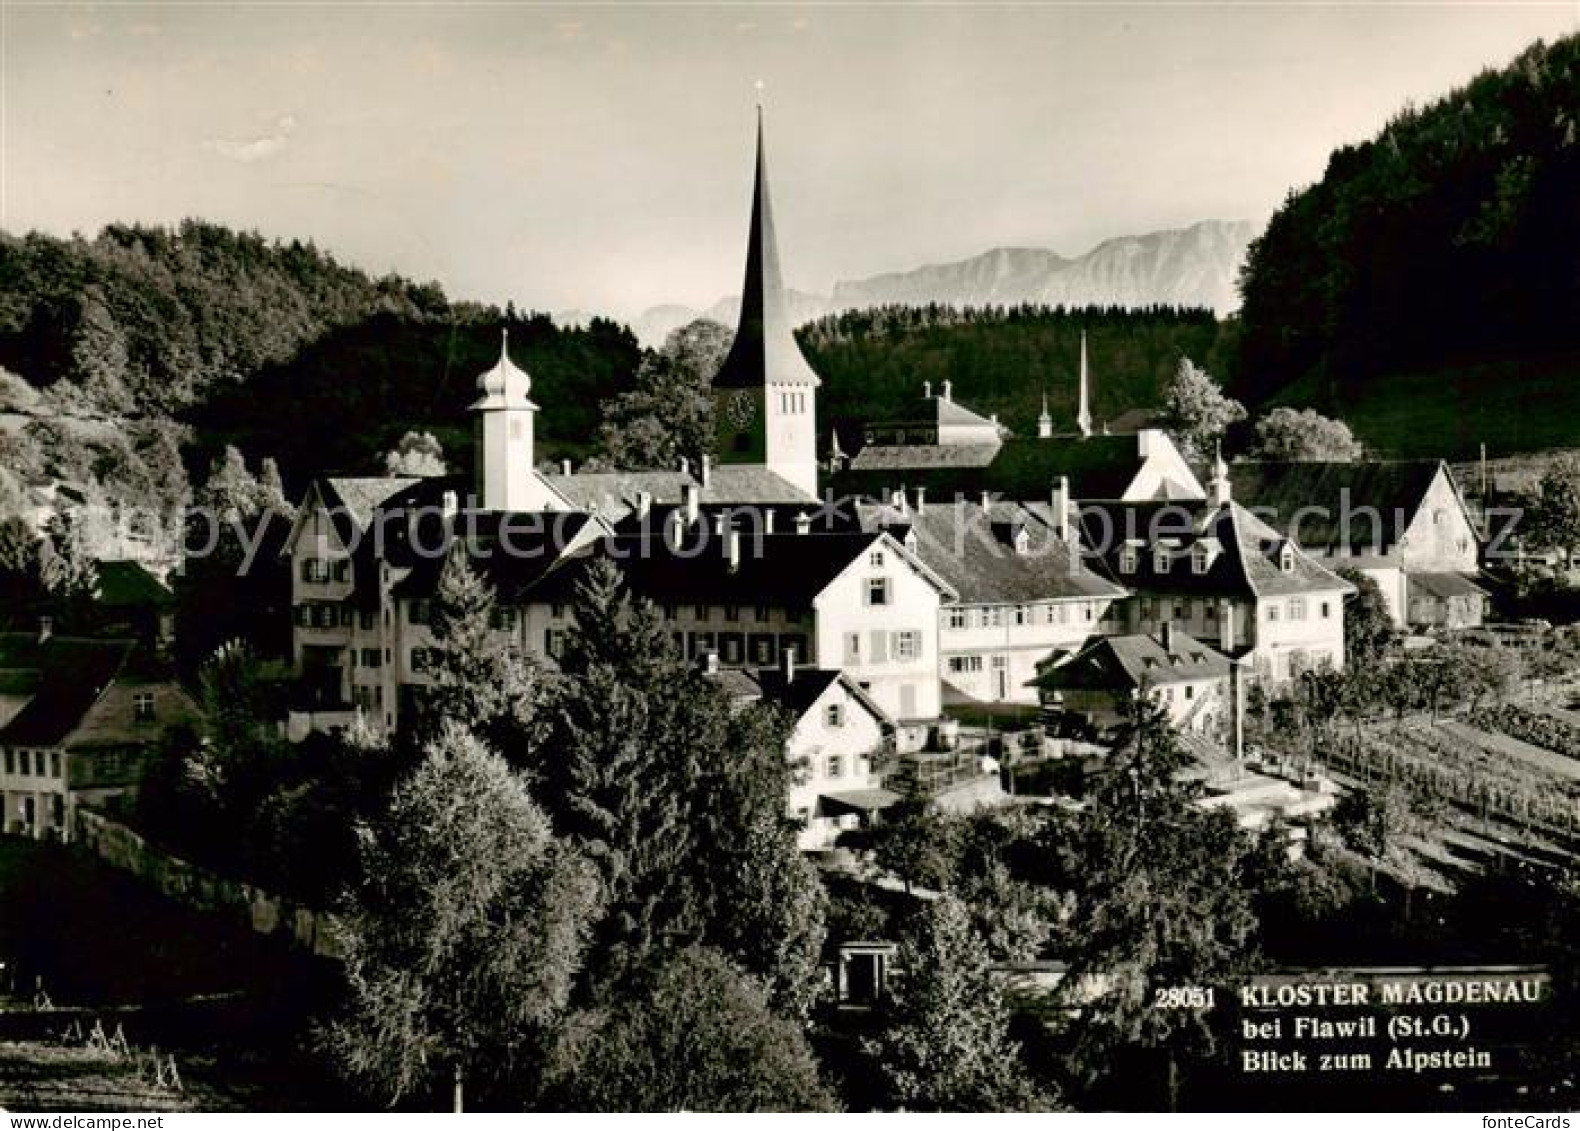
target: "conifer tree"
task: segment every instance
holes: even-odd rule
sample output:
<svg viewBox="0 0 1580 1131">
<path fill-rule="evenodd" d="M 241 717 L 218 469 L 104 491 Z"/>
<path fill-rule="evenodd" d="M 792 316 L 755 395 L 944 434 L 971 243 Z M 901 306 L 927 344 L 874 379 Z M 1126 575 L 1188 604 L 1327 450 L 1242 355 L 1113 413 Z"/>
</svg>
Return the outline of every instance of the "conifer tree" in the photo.
<svg viewBox="0 0 1580 1131">
<path fill-rule="evenodd" d="M 573 839 L 598 864 L 610 894 L 610 912 L 599 933 L 609 971 L 633 969 L 654 947 L 695 940 L 717 946 L 768 985 L 777 1009 L 802 1017 L 813 995 L 824 928 L 821 883 L 797 853 L 784 811 L 789 771 L 783 754 L 789 724 L 781 712 L 734 703 L 721 687 L 676 656 L 664 623 L 650 603 L 630 598 L 614 565 L 602 559 L 588 567 L 571 604 L 576 627 L 569 635 L 544 711 L 544 733 L 532 763 L 558 830 Z"/>
<path fill-rule="evenodd" d="M 432 640 L 427 684 L 419 695 L 419 730 L 429 734 L 446 721 L 457 722 L 499 746 L 508 757 L 524 742 L 533 720 L 540 686 L 535 664 L 496 628 L 497 602 L 493 585 L 473 567 L 465 543 L 458 540 L 451 548 L 440 571 L 431 603 L 429 628 Z"/>
</svg>

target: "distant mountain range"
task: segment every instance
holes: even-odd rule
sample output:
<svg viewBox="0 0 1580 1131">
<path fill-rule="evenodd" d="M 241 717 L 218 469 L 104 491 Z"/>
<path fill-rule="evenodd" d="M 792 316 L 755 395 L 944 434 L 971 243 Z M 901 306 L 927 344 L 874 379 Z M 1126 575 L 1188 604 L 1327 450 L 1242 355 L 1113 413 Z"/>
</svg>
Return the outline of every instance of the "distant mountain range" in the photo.
<svg viewBox="0 0 1580 1131">
<path fill-rule="evenodd" d="M 1110 305 L 1133 307 L 1160 305 L 1208 307 L 1223 315 L 1239 306 L 1236 282 L 1250 241 L 1260 232 L 1260 225 L 1247 221 L 1206 220 L 1184 228 L 1109 239 L 1081 256 L 1068 258 L 1050 250 L 1033 248 L 998 248 L 964 260 L 836 283 L 830 296 L 791 291 L 792 313 L 799 323 L 844 310 L 892 304 L 918 305 L 935 302 L 960 306 L 1035 303 L 1069 306 Z M 734 325 L 739 296 L 727 296 L 704 311 L 674 303 L 650 308 L 633 320 L 632 329 L 644 345 L 659 345 L 670 331 L 701 316 Z M 556 317 L 564 324 L 584 319 L 583 312 L 563 312 Z"/>
</svg>

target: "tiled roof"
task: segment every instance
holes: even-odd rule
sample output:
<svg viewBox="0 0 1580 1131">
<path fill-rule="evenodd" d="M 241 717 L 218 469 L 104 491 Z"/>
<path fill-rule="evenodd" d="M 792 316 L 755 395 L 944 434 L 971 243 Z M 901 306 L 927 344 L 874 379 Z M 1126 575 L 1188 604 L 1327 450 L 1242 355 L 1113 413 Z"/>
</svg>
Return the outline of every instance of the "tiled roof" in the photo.
<svg viewBox="0 0 1580 1131">
<path fill-rule="evenodd" d="M 609 556 L 622 571 L 632 592 L 659 604 L 731 604 L 749 607 L 761 604 L 797 609 L 809 609 L 814 598 L 884 535 L 879 533 L 783 534 L 739 537 L 740 554 L 733 568 L 725 551 L 725 541 L 705 527 L 676 547 L 659 532 L 645 540 L 631 535 L 607 539 L 548 574 L 537 591 L 538 599 L 569 600 L 584 568 L 599 556 Z M 896 543 L 893 549 L 915 563 L 922 574 L 951 596 L 953 591 Z"/>
<path fill-rule="evenodd" d="M 413 477 L 360 477 L 356 478 L 328 478 L 320 482 L 329 489 L 325 503 L 332 508 L 338 505 L 345 508 L 355 522 L 358 530 L 365 530 L 371 522 L 374 512 L 382 505 L 399 493 L 414 487 L 439 482 Z"/>
<path fill-rule="evenodd" d="M 1234 498 L 1315 552 L 1390 553 L 1419 509 L 1438 471 L 1447 469 L 1440 461 L 1310 462 L 1244 462 L 1230 466 L 1230 480 Z M 1363 508 L 1376 511 L 1378 519 L 1354 513 Z"/>
<path fill-rule="evenodd" d="M 926 505 L 920 513 L 913 507 L 903 512 L 887 506 L 865 505 L 861 509 L 864 526 L 869 529 L 892 529 L 902 540 L 905 529 L 915 533 L 915 554 L 956 589 L 961 602 L 971 604 L 1010 604 L 1062 598 L 1121 597 L 1126 590 L 1089 567 L 1072 568 L 1072 555 L 1053 530 L 1051 510 L 1046 504 L 995 503 L 987 511 L 977 502 L 959 501 Z M 1013 535 L 1018 528 L 1027 534 L 1027 552 L 1017 552 Z"/>
<path fill-rule="evenodd" d="M 1220 507 L 1199 503 L 1146 502 L 1080 505 L 1084 545 L 1101 554 L 1110 576 L 1119 583 L 1140 592 L 1234 597 L 1273 596 L 1314 591 L 1350 591 L 1350 585 L 1292 544 L 1292 568 L 1286 572 L 1280 565 L 1281 550 L 1290 541 L 1236 502 Z M 1153 549 L 1161 543 L 1174 548 L 1166 570 L 1157 570 Z M 1205 572 L 1197 572 L 1191 556 L 1198 544 L 1211 551 Z M 1136 551 L 1136 569 L 1126 572 L 1119 567 L 1127 544 Z"/>
<path fill-rule="evenodd" d="M 584 512 L 486 512 L 471 516 L 472 528 L 460 534 L 463 544 L 470 550 L 473 567 L 489 582 L 502 603 L 520 604 L 541 581 L 564 560 L 566 552 L 583 540 L 598 520 Z M 437 554 L 419 552 L 420 547 L 441 545 L 442 534 L 436 525 L 429 536 L 420 535 L 415 549 L 403 533 L 390 538 L 386 558 L 392 565 L 411 570 L 393 587 L 394 596 L 404 598 L 431 596 L 434 592 L 446 558 Z M 368 574 L 375 577 L 377 568 L 369 558 Z"/>
<path fill-rule="evenodd" d="M 798 719 L 803 718 L 834 683 L 842 684 L 847 693 L 866 710 L 883 726 L 891 725 L 891 720 L 885 711 L 853 680 L 837 669 L 797 667 L 791 680 L 787 681 L 782 668 L 764 668 L 753 674 L 765 698 L 786 708 Z"/>
<path fill-rule="evenodd" d="M 934 456 L 940 447 L 899 447 L 879 465 L 853 466 L 833 476 L 837 493 L 875 492 L 887 489 L 926 487 L 933 499 L 946 500 L 957 493 L 971 495 L 985 490 L 1022 501 L 1047 498 L 1059 477 L 1068 478 L 1072 495 L 1081 500 L 1120 500 L 1144 464 L 1137 436 L 1094 436 L 1082 439 L 1008 438 L 1001 443 L 990 463 L 949 463 L 949 457 Z M 913 462 L 906 462 L 905 453 L 917 453 Z"/>
<path fill-rule="evenodd" d="M 1169 648 L 1164 647 L 1159 637 L 1145 634 L 1093 637 L 1076 653 L 1063 662 L 1043 670 L 1036 681 L 1041 686 L 1058 689 L 1129 690 L 1146 684 L 1151 686 L 1228 677 L 1231 661 L 1217 650 L 1180 631 L 1173 631 Z"/>
<path fill-rule="evenodd" d="M 135 646 L 135 641 L 52 637 L 40 643 L 34 634 L 0 633 L 0 671 L 32 670 L 38 673 L 37 693 L 0 732 L 0 746 L 55 746 L 61 744 L 80 724 L 88 712 L 125 665 Z"/>
<path fill-rule="evenodd" d="M 1406 574 L 1409 599 L 1425 596 L 1441 599 L 1471 596 L 1487 596 L 1487 591 L 1461 574 L 1452 572 L 1410 572 Z"/>
<path fill-rule="evenodd" d="M 872 445 L 863 448 L 851 461 L 849 466 L 852 471 L 860 472 L 939 468 L 984 468 L 991 464 L 999 452 L 1001 444 L 997 442 L 958 444 Z"/>
<path fill-rule="evenodd" d="M 97 584 L 96 603 L 109 608 L 132 607 L 165 607 L 174 603 L 174 595 L 166 585 L 138 562 L 129 560 L 96 562 Z"/>
<path fill-rule="evenodd" d="M 698 478 L 686 472 L 674 471 L 574 472 L 570 475 L 545 475 L 543 480 L 561 494 L 571 505 L 616 521 L 635 508 L 641 492 L 649 493 L 655 503 L 679 503 L 687 486 L 698 486 L 700 500 L 709 503 L 792 503 L 809 501 L 806 493 L 764 466 L 724 464 L 711 469 L 707 486 L 702 486 Z"/>
</svg>

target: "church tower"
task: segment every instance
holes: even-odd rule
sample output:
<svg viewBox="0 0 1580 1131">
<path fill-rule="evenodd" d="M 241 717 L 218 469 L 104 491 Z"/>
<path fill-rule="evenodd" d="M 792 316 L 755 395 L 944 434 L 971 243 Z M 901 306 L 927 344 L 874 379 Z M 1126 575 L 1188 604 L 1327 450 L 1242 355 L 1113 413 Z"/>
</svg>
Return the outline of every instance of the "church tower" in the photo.
<svg viewBox="0 0 1580 1131">
<path fill-rule="evenodd" d="M 541 509 L 547 501 L 547 493 L 534 468 L 534 437 L 536 406 L 529 398 L 530 376 L 511 361 L 508 352 L 508 329 L 503 329 L 499 361 L 477 379 L 480 398 L 470 406 L 474 416 L 474 504 L 486 510 L 523 511 Z"/>
<path fill-rule="evenodd" d="M 717 452 L 721 464 L 763 465 L 813 498 L 817 495 L 816 391 L 820 383 L 795 341 L 782 279 L 767 181 L 762 114 L 759 106 L 754 191 L 739 320 L 732 346 L 713 382 Z"/>
</svg>

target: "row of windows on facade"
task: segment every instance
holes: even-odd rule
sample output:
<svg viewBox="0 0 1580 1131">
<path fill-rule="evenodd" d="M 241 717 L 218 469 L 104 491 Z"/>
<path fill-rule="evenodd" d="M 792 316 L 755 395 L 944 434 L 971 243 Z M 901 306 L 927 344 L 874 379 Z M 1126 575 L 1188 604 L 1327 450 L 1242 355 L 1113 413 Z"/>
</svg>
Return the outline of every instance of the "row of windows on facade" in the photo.
<svg viewBox="0 0 1580 1131">
<path fill-rule="evenodd" d="M 977 608 L 949 607 L 946 612 L 948 629 L 963 630 L 975 628 L 1000 628 L 1008 625 L 1025 626 L 1040 624 L 1057 625 L 1089 623 L 1097 619 L 1097 604 L 1088 602 L 1072 602 L 1041 605 L 985 606 Z M 1103 619 L 1108 619 L 1113 613 L 1112 608 L 1104 610 Z"/>
<path fill-rule="evenodd" d="M 1193 599 L 1179 598 L 1168 601 L 1152 598 L 1137 598 L 1137 616 L 1145 621 L 1160 615 L 1165 608 L 1171 608 L 1173 619 L 1183 621 L 1191 620 L 1196 608 Z M 1285 619 L 1298 622 L 1307 619 L 1308 611 L 1307 599 L 1303 597 L 1288 598 L 1287 606 L 1280 601 L 1266 601 L 1263 614 L 1268 621 L 1275 622 Z M 1205 621 L 1216 621 L 1218 617 L 1218 605 L 1214 599 L 1204 599 L 1202 603 L 1203 617 Z M 1332 619 L 1332 602 L 1325 600 L 1318 603 L 1319 619 Z"/>
<path fill-rule="evenodd" d="M 699 659 L 709 654 L 716 654 L 725 665 L 734 666 L 748 661 L 761 667 L 774 664 L 785 649 L 794 648 L 799 656 L 806 656 L 806 637 L 797 635 L 780 638 L 772 634 L 712 633 L 672 633 L 679 654 Z M 349 650 L 353 668 L 376 671 L 391 660 L 391 649 L 363 648 Z M 557 658 L 562 654 L 566 635 L 565 629 L 549 628 L 544 633 L 544 654 Z M 411 651 L 411 671 L 424 672 L 433 666 L 437 650 L 415 646 Z M 902 634 L 908 638 L 895 643 L 893 650 L 897 658 L 912 659 L 920 645 L 916 633 Z"/>
<path fill-rule="evenodd" d="M 295 606 L 294 619 L 298 627 L 323 628 L 350 627 L 355 624 L 365 631 L 371 631 L 377 624 L 377 613 L 372 611 L 358 611 L 348 604 L 333 602 L 305 602 Z M 506 631 L 515 629 L 518 618 L 517 609 L 506 607 L 497 607 L 490 612 L 490 622 L 493 628 Z M 425 625 L 431 621 L 431 603 L 425 600 L 416 600 L 409 603 L 407 619 L 410 624 Z"/>
<path fill-rule="evenodd" d="M 8 748 L 4 754 L 4 769 L 6 774 L 15 776 L 60 778 L 62 765 L 61 754 L 59 750 L 42 750 L 12 749 Z"/>
<path fill-rule="evenodd" d="M 821 770 L 823 779 L 843 779 L 846 775 L 847 758 L 842 754 L 832 754 L 820 758 L 815 750 L 808 760 Z M 858 758 L 851 758 L 850 763 L 853 776 L 863 777 L 862 760 Z"/>
<path fill-rule="evenodd" d="M 1201 575 L 1208 572 L 1220 551 L 1202 543 L 1198 543 L 1190 550 L 1191 567 L 1194 574 Z M 1168 574 L 1179 551 L 1171 547 L 1160 546 L 1153 549 L 1153 571 L 1160 574 Z M 1139 569 L 1139 551 L 1137 547 L 1127 545 L 1121 549 L 1119 556 L 1119 571 L 1123 574 L 1133 574 Z M 1287 574 L 1295 571 L 1295 556 L 1293 548 L 1287 543 L 1280 548 L 1278 562 L 1280 571 Z"/>
<path fill-rule="evenodd" d="M 303 559 L 300 569 L 300 576 L 303 581 L 311 583 L 345 582 L 350 580 L 350 560 L 345 558 L 331 559 L 310 557 Z"/>
<path fill-rule="evenodd" d="M 22 823 L 29 831 L 34 828 L 37 818 L 35 799 L 31 796 L 25 796 L 20 799 L 19 809 Z M 63 828 L 65 821 L 64 797 L 58 793 L 50 796 L 50 825 L 56 828 Z M 4 805 L 0 804 L 0 813 L 3 813 Z M 0 794 L 0 802 L 5 799 Z"/>
<path fill-rule="evenodd" d="M 63 763 L 59 750 L 32 750 L 8 749 L 5 753 L 5 772 L 17 777 L 53 777 L 58 780 Z M 142 765 L 140 753 L 133 749 L 102 749 L 93 751 L 93 768 L 97 774 L 123 774 Z"/>
</svg>

